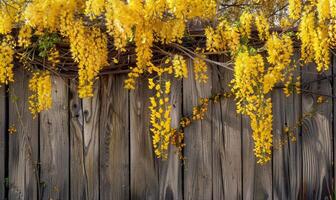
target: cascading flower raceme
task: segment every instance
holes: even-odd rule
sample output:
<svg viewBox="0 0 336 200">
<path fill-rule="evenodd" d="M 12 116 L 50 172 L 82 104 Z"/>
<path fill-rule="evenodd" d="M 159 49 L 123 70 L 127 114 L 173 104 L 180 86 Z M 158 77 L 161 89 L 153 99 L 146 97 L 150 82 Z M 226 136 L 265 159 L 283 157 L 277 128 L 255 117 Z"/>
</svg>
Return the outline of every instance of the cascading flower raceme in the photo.
<svg viewBox="0 0 336 200">
<path fill-rule="evenodd" d="M 235 25 L 230 25 L 229 22 L 224 20 L 225 21 L 220 22 L 217 28 L 215 30 L 211 27 L 206 28 L 205 33 L 206 39 L 207 37 L 206 44 L 206 48 L 207 50 L 212 52 L 221 51 L 229 51 L 234 52 L 238 50 L 238 48 L 240 41 L 240 37 L 239 28 Z"/>
<path fill-rule="evenodd" d="M 7 35 L 7 36 L 4 37 L 0 45 L 0 84 L 7 84 L 14 81 L 13 66 L 14 68 L 13 61 L 13 57 L 15 52 L 14 49 L 15 45 L 12 37 Z"/>
<path fill-rule="evenodd" d="M 171 138 L 173 132 L 172 132 L 170 124 L 171 122 L 170 111 L 171 113 L 172 106 L 167 103 L 169 103 L 169 99 L 168 95 L 170 94 L 171 84 L 170 80 L 165 81 L 161 79 L 161 77 L 157 80 L 149 79 L 149 89 L 155 90 L 155 95 L 150 98 L 150 104 L 151 104 L 149 108 L 151 112 L 150 118 L 150 122 L 152 126 L 151 130 L 152 134 L 154 151 L 156 155 L 160 158 L 167 159 L 169 145 Z"/>
<path fill-rule="evenodd" d="M 243 12 L 242 15 L 241 14 L 239 21 L 240 19 L 240 24 L 241 26 L 240 31 L 242 34 L 242 36 L 244 36 L 248 38 L 252 37 L 251 36 L 251 32 L 253 19 L 253 15 L 252 14 L 247 12 Z"/>
<path fill-rule="evenodd" d="M 32 77 L 29 82 L 29 89 L 32 93 L 29 97 L 29 109 L 31 112 L 34 118 L 36 117 L 38 113 L 44 110 L 51 108 L 52 104 L 52 89 L 51 76 L 49 72 L 47 71 L 36 71 L 38 72 L 34 72 Z"/>
<path fill-rule="evenodd" d="M 188 72 L 186 60 L 180 55 L 175 55 L 172 61 L 174 73 L 174 76 L 177 78 L 188 78 Z"/>
<path fill-rule="evenodd" d="M 290 0 L 288 1 L 289 3 L 289 7 L 288 5 L 289 13 L 289 17 L 292 19 L 296 20 L 300 17 L 301 13 L 301 10 L 302 4 L 301 0 Z"/>
<path fill-rule="evenodd" d="M 254 142 L 254 151 L 259 163 L 265 163 L 270 160 L 271 156 L 272 138 L 272 106 L 271 99 L 264 93 L 265 87 L 270 87 L 264 84 L 264 80 L 266 72 L 263 57 L 259 54 L 251 55 L 246 51 L 237 55 L 235 62 L 235 67 L 233 85 L 234 85 L 232 90 L 236 96 L 238 113 L 247 114 L 251 120 L 252 135 Z"/>
<path fill-rule="evenodd" d="M 95 27 L 91 28 L 86 27 L 80 22 L 76 21 L 66 26 L 72 25 L 77 28 L 67 30 L 66 35 L 69 37 L 70 43 L 71 52 L 74 59 L 78 64 L 78 68 L 79 86 L 78 84 L 79 96 L 82 98 L 89 97 L 93 96 L 93 84 L 99 73 L 99 72 L 103 67 L 108 65 L 107 59 L 108 59 L 107 39 L 106 35 L 101 32 L 100 29 Z"/>
</svg>

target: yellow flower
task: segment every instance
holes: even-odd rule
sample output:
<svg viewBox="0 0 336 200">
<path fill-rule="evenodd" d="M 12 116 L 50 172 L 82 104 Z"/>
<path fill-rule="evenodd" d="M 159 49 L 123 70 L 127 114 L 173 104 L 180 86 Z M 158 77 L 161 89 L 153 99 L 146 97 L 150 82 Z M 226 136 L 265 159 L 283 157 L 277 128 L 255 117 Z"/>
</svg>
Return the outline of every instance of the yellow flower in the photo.
<svg viewBox="0 0 336 200">
<path fill-rule="evenodd" d="M 18 39 L 18 46 L 24 47 L 25 48 L 29 47 L 29 46 L 31 43 L 32 31 L 31 27 L 27 25 L 23 25 L 25 26 L 22 26 L 19 32 Z"/>
<path fill-rule="evenodd" d="M 235 61 L 234 75 L 232 92 L 235 94 L 236 98 L 237 112 L 250 116 L 251 122 L 252 134 L 254 142 L 254 153 L 258 160 L 257 163 L 265 163 L 269 161 L 271 157 L 272 137 L 272 104 L 270 98 L 266 98 L 264 94 L 265 90 L 260 87 L 264 84 L 267 88 L 270 83 L 273 84 L 273 77 L 271 75 L 265 75 L 265 70 L 263 58 L 260 54 L 252 55 L 245 51 L 239 53 L 236 58 Z"/>
<path fill-rule="evenodd" d="M 17 131 L 15 126 L 14 125 L 10 125 L 8 129 L 9 134 L 12 135 L 16 133 Z"/>
<path fill-rule="evenodd" d="M 333 0 L 318 0 L 317 3 L 317 10 L 319 15 L 319 19 L 322 23 L 323 22 L 326 20 L 330 18 L 330 7 L 331 3 L 328 1 L 335 1 Z"/>
<path fill-rule="evenodd" d="M 56 67 L 60 62 L 60 58 L 59 51 L 55 48 L 51 48 L 53 49 L 50 49 L 48 56 L 48 60 L 51 64 L 52 68 L 56 68 Z"/>
<path fill-rule="evenodd" d="M 104 12 L 105 8 L 105 0 L 86 0 L 86 4 L 85 13 L 92 19 L 100 15 Z"/>
<path fill-rule="evenodd" d="M 219 23 L 215 31 L 213 28 L 209 27 L 205 29 L 206 43 L 206 49 L 213 52 L 220 51 L 229 51 L 229 50 L 234 54 L 238 49 L 240 42 L 240 35 L 239 30 L 236 26 L 232 25 L 230 25 L 228 21 L 224 20 Z"/>
<path fill-rule="evenodd" d="M 170 94 L 171 82 L 170 81 L 166 81 L 165 84 L 165 94 Z"/>
<path fill-rule="evenodd" d="M 240 17 L 241 28 L 240 28 L 242 35 L 247 36 L 245 37 L 250 38 L 251 34 L 251 30 L 252 26 L 253 16 L 252 14 L 247 12 L 243 12 L 241 16 Z"/>
<path fill-rule="evenodd" d="M 0 45 L 0 84 L 7 84 L 14 81 L 13 66 L 14 68 L 13 62 L 14 50 L 14 46 L 13 41 L 11 37 L 8 36 L 4 38 Z"/>
<path fill-rule="evenodd" d="M 79 84 L 78 88 L 79 92 L 79 97 L 84 98 L 93 96 L 93 85 L 101 69 L 108 64 L 107 61 L 108 55 L 107 42 L 107 38 L 105 34 L 101 32 L 100 28 L 96 27 L 90 28 L 85 27 L 81 21 L 66 21 L 62 26 L 64 30 L 64 34 L 69 38 L 70 42 L 70 48 L 72 55 L 74 59 L 78 64 L 78 68 Z M 67 28 L 71 26 L 74 28 Z"/>
<path fill-rule="evenodd" d="M 261 40 L 265 40 L 269 37 L 270 33 L 269 32 L 270 26 L 266 17 L 261 13 L 262 14 L 257 15 L 255 21 L 256 19 L 256 25 L 258 32 L 259 37 Z"/>
<path fill-rule="evenodd" d="M 36 71 L 38 72 L 34 72 L 32 77 L 29 82 L 29 88 L 32 93 L 29 97 L 29 105 L 30 103 L 29 109 L 31 112 L 34 118 L 35 118 L 38 113 L 44 110 L 45 110 L 49 109 L 52 105 L 52 93 L 51 86 L 52 88 L 50 72 L 46 71 Z"/>
<path fill-rule="evenodd" d="M 328 41 L 328 30 L 326 26 L 319 26 L 316 31 L 313 36 L 313 45 L 315 56 L 314 54 L 314 59 L 317 65 L 317 71 L 320 72 L 323 70 L 327 70 L 329 69 L 330 61 L 330 52 L 328 48 L 325 48 L 329 46 Z"/>
<path fill-rule="evenodd" d="M 176 78 L 187 78 L 188 76 L 188 72 L 186 60 L 182 57 L 184 56 L 176 55 L 175 55 L 172 61 L 172 64 L 174 72 Z"/>
<path fill-rule="evenodd" d="M 301 0 L 290 0 L 288 1 L 289 3 L 289 7 L 288 5 L 289 12 L 289 16 L 290 18 L 295 20 L 299 18 L 301 14 L 301 7 L 302 5 Z"/>
<path fill-rule="evenodd" d="M 204 60 L 198 57 L 195 57 L 193 61 L 194 73 L 195 79 L 200 82 L 206 83 L 208 79 L 207 70 L 207 65 Z"/>
<path fill-rule="evenodd" d="M 302 44 L 301 45 L 301 59 L 305 61 L 307 63 L 312 61 L 314 57 L 314 53 L 313 40 L 315 36 L 315 22 L 314 13 L 304 13 L 300 23 L 299 28 L 298 36 L 300 39 Z"/>
<path fill-rule="evenodd" d="M 155 89 L 157 92 L 157 94 L 164 94 L 162 95 L 157 95 L 150 97 L 150 104 L 149 108 L 151 112 L 150 117 L 150 122 L 151 126 L 150 130 L 152 134 L 152 140 L 155 154 L 159 158 L 167 159 L 168 150 L 168 146 L 171 140 L 172 134 L 173 133 L 170 125 L 171 119 L 170 115 L 171 109 L 171 105 L 167 105 L 169 99 L 166 95 L 170 94 L 170 90 L 171 84 L 169 80 L 164 82 L 160 79 L 156 81 L 152 80 L 150 81 L 155 85 L 150 89 Z M 162 88 L 165 88 L 165 91 L 162 91 Z M 164 83 L 164 85 L 160 85 Z"/>
</svg>

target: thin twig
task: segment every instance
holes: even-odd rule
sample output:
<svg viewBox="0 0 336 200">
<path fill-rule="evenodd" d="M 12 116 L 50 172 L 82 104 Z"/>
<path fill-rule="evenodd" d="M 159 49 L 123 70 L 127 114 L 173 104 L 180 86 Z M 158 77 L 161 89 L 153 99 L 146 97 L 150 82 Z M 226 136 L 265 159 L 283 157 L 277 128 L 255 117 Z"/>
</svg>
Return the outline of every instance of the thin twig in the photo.
<svg viewBox="0 0 336 200">
<path fill-rule="evenodd" d="M 170 45 L 178 49 L 184 53 L 193 60 L 194 60 L 195 57 L 197 57 L 205 61 L 205 62 L 217 65 L 227 69 L 231 71 L 233 71 L 233 68 L 229 67 L 230 65 L 234 65 L 233 64 L 229 62 L 225 63 L 214 61 L 207 58 L 205 58 L 194 52 L 190 50 L 189 49 L 175 43 L 173 43 Z"/>
</svg>

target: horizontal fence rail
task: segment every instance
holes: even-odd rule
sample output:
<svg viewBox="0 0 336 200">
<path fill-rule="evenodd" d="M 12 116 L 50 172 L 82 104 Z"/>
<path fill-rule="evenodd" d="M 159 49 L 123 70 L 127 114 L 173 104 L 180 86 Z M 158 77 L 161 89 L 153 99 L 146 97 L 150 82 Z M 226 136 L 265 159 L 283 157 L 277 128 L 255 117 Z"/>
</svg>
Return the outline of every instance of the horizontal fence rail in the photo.
<svg viewBox="0 0 336 200">
<path fill-rule="evenodd" d="M 281 89 L 274 89 L 272 95 L 274 119 L 273 121 L 274 149 L 272 161 L 264 165 L 257 164 L 253 154 L 253 142 L 248 118 L 236 113 L 235 103 L 232 98 L 224 99 L 217 103 L 210 103 L 204 120 L 196 122 L 185 130 L 185 146 L 183 153 L 186 159 L 182 162 L 172 146 L 168 160 L 160 160 L 154 157 L 149 129 L 149 103 L 148 98 L 151 94 L 146 81 L 142 80 L 138 81 L 137 90 L 128 91 L 123 88 L 123 82 L 127 76 L 123 75 L 102 76 L 95 84 L 94 97 L 89 99 L 80 99 L 76 91 L 77 86 L 70 81 L 59 77 L 53 77 L 52 82 L 53 105 L 51 109 L 40 114 L 34 119 L 28 109 L 28 87 L 29 75 L 20 68 L 16 69 L 14 83 L 0 89 L 0 199 L 62 199 L 141 199 L 186 199 L 190 200 L 249 199 L 335 199 L 335 149 L 335 104 L 334 99 L 336 88 L 334 77 L 336 66 L 335 57 L 329 71 L 318 75 L 313 66 L 305 66 L 295 74 L 300 75 L 303 89 L 302 93 L 286 97 Z M 190 115 L 194 106 L 198 105 L 200 99 L 222 91 L 229 91 L 228 85 L 233 76 L 231 72 L 219 66 L 210 66 L 208 70 L 209 81 L 204 84 L 198 83 L 193 77 L 192 62 L 189 62 L 189 79 L 180 80 L 172 80 L 171 96 L 172 112 L 172 126 L 177 127 L 182 116 Z M 291 135 L 285 135 L 283 128 L 287 127 L 295 127 L 295 138 Z M 326 99 L 325 103 L 319 105 L 316 100 L 323 95 Z"/>
</svg>

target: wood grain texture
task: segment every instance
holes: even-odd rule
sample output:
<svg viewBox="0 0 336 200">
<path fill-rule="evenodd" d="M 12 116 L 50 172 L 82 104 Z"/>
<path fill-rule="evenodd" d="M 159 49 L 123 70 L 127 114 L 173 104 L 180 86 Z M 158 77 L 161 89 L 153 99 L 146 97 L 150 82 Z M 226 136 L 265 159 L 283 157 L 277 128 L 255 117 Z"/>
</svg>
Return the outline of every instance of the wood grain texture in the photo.
<svg viewBox="0 0 336 200">
<path fill-rule="evenodd" d="M 69 160 L 70 151 L 69 150 L 69 124 L 68 93 L 68 81 L 58 77 L 52 77 L 52 89 L 53 105 L 51 109 L 44 111 L 40 114 L 40 147 L 41 169 L 41 183 L 43 187 L 42 190 L 42 199 L 60 199 L 64 200 L 69 199 Z"/>
<path fill-rule="evenodd" d="M 123 86 L 126 76 L 106 76 L 101 79 L 101 89 L 100 96 L 101 100 L 100 127 L 100 199 L 108 200 L 111 199 L 119 199 L 121 200 L 130 198 L 130 153 L 129 118 L 129 93 Z"/>
<path fill-rule="evenodd" d="M 131 199 L 150 199 L 150 200 L 159 198 L 158 168 L 156 160 L 154 158 L 154 153 L 152 147 L 152 138 L 150 134 L 149 128 L 149 119 L 150 113 L 148 107 L 149 107 L 149 103 L 148 99 L 152 92 L 148 88 L 148 82 L 144 79 L 138 81 L 136 88 L 136 90 L 130 92 L 130 141 L 131 153 L 130 151 L 131 159 Z"/>
<path fill-rule="evenodd" d="M 273 93 L 273 114 L 274 112 L 273 125 L 274 148 L 273 153 L 273 193 L 274 199 L 298 199 L 299 197 L 301 186 L 302 161 L 301 148 L 301 138 L 298 134 L 300 129 L 295 123 L 299 121 L 300 107 L 300 100 L 298 95 L 293 95 L 286 97 L 282 90 L 275 90 Z M 286 126 L 291 128 L 296 127 L 293 134 L 285 133 L 284 130 Z M 295 137 L 295 141 L 293 141 L 293 137 Z"/>
<path fill-rule="evenodd" d="M 208 111 L 205 115 L 204 120 L 195 122 L 189 127 L 185 129 L 185 142 L 186 146 L 184 150 L 186 159 L 184 167 L 184 199 L 191 199 L 195 200 L 200 199 L 211 199 L 212 197 L 212 145 L 211 118 L 212 108 L 211 103 L 209 105 Z M 188 115 L 192 114 L 193 107 L 199 105 L 199 99 L 211 96 L 212 84 L 212 72 L 210 67 L 208 67 L 208 74 L 209 78 L 206 84 L 201 84 L 196 81 L 194 77 L 192 62 L 189 59 L 188 68 L 189 73 L 188 78 L 183 80 L 183 115 Z"/>
<path fill-rule="evenodd" d="M 310 82 L 310 81 L 323 78 L 326 75 L 330 75 L 331 71 L 327 71 L 324 75 L 316 73 L 316 67 L 313 65 L 309 65 L 304 67 L 303 83 L 310 83 L 303 86 L 304 91 L 302 97 L 302 109 L 303 115 L 306 113 L 312 113 L 312 117 L 305 117 L 303 122 L 302 131 L 302 138 L 303 186 L 303 199 L 324 199 L 329 197 L 332 193 L 331 189 L 332 187 L 332 167 L 333 157 L 332 126 L 332 99 L 326 99 L 326 103 L 321 104 L 317 103 L 318 95 L 313 93 L 319 93 L 327 95 L 332 95 L 332 86 L 329 79 L 323 79 L 320 81 L 316 81 Z"/>
<path fill-rule="evenodd" d="M 289 154 L 289 174 L 290 184 L 289 199 L 298 199 L 302 197 L 302 166 L 302 130 L 301 126 L 297 126 L 297 130 L 294 130 L 294 134 L 297 140 L 288 144 L 289 148 L 288 150 Z M 296 123 L 300 120 L 302 115 L 302 111 L 301 106 L 302 108 L 301 94 L 295 94 L 287 100 L 286 109 L 286 116 L 288 116 L 288 126 L 295 126 L 294 123 Z"/>
<path fill-rule="evenodd" d="M 71 181 L 70 185 L 71 195 L 71 199 L 99 199 L 99 114 L 100 110 L 99 91 L 99 81 L 94 86 L 94 96 L 91 98 L 86 98 L 82 100 L 78 97 L 77 90 L 77 84 L 71 82 L 70 93 L 70 159 L 70 169 Z"/>
<path fill-rule="evenodd" d="M 178 156 L 176 147 L 171 146 L 169 150 L 169 155 L 167 160 L 159 160 L 159 184 L 160 188 L 159 195 L 160 199 L 171 200 L 177 200 L 182 199 L 182 164 Z M 171 86 L 170 103 L 172 106 L 171 116 L 172 120 L 171 125 L 174 129 L 175 128 L 179 127 L 179 122 L 182 116 L 182 82 L 174 78 L 170 78 L 171 82 L 172 82 Z"/>
<path fill-rule="evenodd" d="M 252 137 L 252 131 L 250 125 L 250 121 L 247 116 L 242 116 L 242 136 L 243 134 L 242 145 L 243 145 L 242 150 L 243 180 L 243 199 L 249 200 L 251 199 L 264 200 L 273 198 L 272 192 L 273 188 L 272 183 L 272 163 L 270 162 L 264 165 L 257 164 L 255 158 L 253 150 L 254 145 Z"/>
<path fill-rule="evenodd" d="M 6 157 L 6 149 L 7 137 L 6 122 L 7 124 L 6 113 L 7 109 L 6 108 L 6 96 L 5 87 L 3 86 L 1 87 L 0 88 L 0 107 L 1 111 L 0 116 L 0 199 L 5 199 L 5 191 L 6 171 L 6 167 L 8 163 L 7 164 Z"/>
<path fill-rule="evenodd" d="M 100 80 L 95 82 L 93 92 L 94 96 L 90 98 L 86 98 L 82 100 L 84 129 L 83 132 L 83 151 L 85 167 L 85 174 L 87 185 L 86 189 L 87 193 L 87 199 L 99 199 L 99 146 L 100 138 L 99 140 L 100 112 Z"/>
<path fill-rule="evenodd" d="M 229 99 L 225 99 L 213 104 L 212 115 L 212 128 L 211 130 L 213 135 L 212 144 L 212 161 L 213 181 L 213 199 L 242 199 L 242 178 L 241 145 L 241 115 L 237 114 L 234 98 Z M 213 86 L 212 90 L 212 94 L 223 92 L 230 92 L 230 88 L 228 86 L 233 77 L 233 72 L 215 66 L 211 66 L 213 70 L 212 81 Z"/>
<path fill-rule="evenodd" d="M 336 164 L 335 166 L 336 158 L 336 152 L 335 154 L 336 146 L 336 114 L 334 113 L 336 110 L 336 101 L 334 97 L 332 102 L 333 104 L 333 111 L 332 109 L 333 115 L 333 133 L 332 131 L 334 141 L 333 142 L 334 146 L 333 151 L 334 151 L 333 155 L 334 155 L 333 159 L 334 167 L 334 178 L 335 180 L 336 170 Z M 334 77 L 336 73 L 336 56 L 334 53 L 332 56 L 332 64 L 333 86 L 333 96 L 335 96 L 336 94 L 336 78 Z M 334 198 L 336 195 L 336 181 L 334 181 L 333 190 L 334 191 L 333 196 Z"/>
<path fill-rule="evenodd" d="M 289 142 L 285 141 L 290 139 L 286 133 L 284 132 L 285 128 L 286 120 L 286 113 L 285 109 L 286 109 L 285 103 L 286 100 L 283 93 L 282 89 L 277 89 L 272 92 L 273 116 L 273 183 L 274 191 L 273 195 L 274 199 L 288 199 L 290 187 L 289 174 L 289 160 L 288 143 Z"/>
<path fill-rule="evenodd" d="M 273 199 L 297 199 L 300 197 L 300 193 L 302 182 L 302 163 L 301 138 L 300 134 L 301 128 L 297 123 L 301 118 L 301 94 L 294 94 L 286 97 L 282 89 L 276 89 L 272 92 L 273 114 L 273 140 L 274 144 L 273 153 Z M 289 134 L 284 132 L 285 127 L 289 127 L 293 132 Z M 295 78 L 299 75 L 299 70 L 293 74 Z M 296 141 L 292 141 L 294 136 Z M 298 58 L 296 54 L 294 58 Z"/>
<path fill-rule="evenodd" d="M 28 107 L 29 107 L 28 101 L 29 93 L 28 85 L 29 77 L 21 68 L 14 70 L 14 78 L 16 81 L 10 85 L 9 114 L 9 126 L 15 127 L 16 133 L 9 135 L 9 194 L 8 199 L 38 199 L 38 193 L 37 186 L 38 180 L 38 171 L 36 167 L 38 163 L 38 119 L 33 119 Z"/>
<path fill-rule="evenodd" d="M 336 121 L 335 115 L 336 105 L 333 98 L 325 98 L 326 102 L 322 104 L 316 103 L 319 96 L 335 96 L 336 81 L 326 77 L 336 71 L 336 59 L 334 55 L 332 70 L 318 74 L 312 65 L 303 67 L 296 75 L 302 73 L 303 94 L 286 97 L 280 89 L 275 89 L 271 95 L 273 104 L 273 131 L 275 143 L 280 137 L 285 144 L 274 148 L 272 161 L 266 165 L 257 164 L 254 156 L 252 135 L 249 118 L 236 114 L 234 99 L 226 99 L 210 105 L 204 120 L 196 122 L 185 130 L 185 144 L 184 154 L 186 160 L 183 166 L 171 146 L 168 161 L 157 160 L 153 152 L 149 118 L 148 99 L 152 94 L 145 79 L 139 80 L 137 90 L 129 92 L 122 87 L 126 76 L 122 75 L 104 76 L 95 87 L 93 98 L 80 100 L 76 94 L 77 86 L 73 83 L 69 89 L 66 81 L 53 76 L 53 108 L 43 112 L 34 120 L 28 109 L 28 84 L 29 76 L 20 68 L 15 71 L 15 82 L 9 86 L 9 105 L 8 120 L 4 111 L 0 115 L 0 199 L 4 199 L 4 182 L 9 181 L 8 200 L 23 199 L 100 199 L 104 200 L 117 199 L 197 199 L 207 200 L 216 199 L 282 199 L 329 199 L 334 196 L 336 167 L 334 167 L 336 138 L 334 136 Z M 209 66 L 209 79 L 207 84 L 200 84 L 194 79 L 192 65 L 189 59 L 189 78 L 182 81 L 172 80 L 171 96 L 172 112 L 172 126 L 176 128 L 182 115 L 190 115 L 194 106 L 198 105 L 200 97 L 208 97 L 217 92 L 229 90 L 228 84 L 233 74 L 217 66 Z M 296 142 L 289 142 L 283 130 L 286 125 L 292 127 L 303 117 L 303 126 L 295 130 Z M 4 88 L 0 88 L 0 110 L 5 108 Z M 10 136 L 5 129 L 9 126 L 14 126 L 18 131 Z M 5 178 L 7 169 L 9 179 Z M 40 170 L 36 170 L 35 166 L 40 166 Z M 313 115 L 306 117 L 307 112 Z"/>
<path fill-rule="evenodd" d="M 86 184 L 84 172 L 83 146 L 83 131 L 84 127 L 82 102 L 78 95 L 77 90 L 77 84 L 71 81 L 69 91 L 69 98 L 70 120 L 70 176 L 71 174 L 70 183 L 71 197 L 76 199 L 85 198 L 86 196 Z"/>
</svg>

